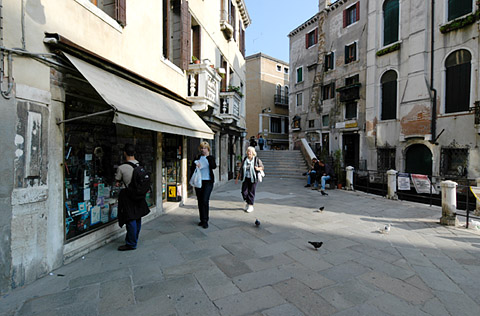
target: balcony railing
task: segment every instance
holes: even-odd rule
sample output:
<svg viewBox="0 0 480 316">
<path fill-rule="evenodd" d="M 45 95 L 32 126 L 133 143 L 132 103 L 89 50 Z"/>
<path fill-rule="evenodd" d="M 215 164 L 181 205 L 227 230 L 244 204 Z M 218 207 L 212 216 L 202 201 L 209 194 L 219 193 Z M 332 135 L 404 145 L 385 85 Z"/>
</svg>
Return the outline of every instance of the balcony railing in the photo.
<svg viewBox="0 0 480 316">
<path fill-rule="evenodd" d="M 225 124 L 229 124 L 235 121 L 239 121 L 240 117 L 240 112 L 241 98 L 237 92 L 231 91 L 229 92 L 220 92 L 220 116 Z"/>
<path fill-rule="evenodd" d="M 281 94 L 275 94 L 274 97 L 274 104 L 277 106 L 284 106 L 288 107 L 288 102 L 289 104 L 288 98 L 289 97 Z"/>
<path fill-rule="evenodd" d="M 345 102 L 358 99 L 360 98 L 359 92 L 361 84 L 360 83 L 356 83 L 350 85 L 339 88 L 336 91 L 340 93 L 340 102 Z"/>
<path fill-rule="evenodd" d="M 221 78 L 208 61 L 200 64 L 190 64 L 187 71 L 188 77 L 188 82 L 189 86 L 187 100 L 193 103 L 192 109 L 196 111 L 206 111 L 211 107 L 218 110 L 220 105 L 219 90 L 219 85 Z"/>
</svg>

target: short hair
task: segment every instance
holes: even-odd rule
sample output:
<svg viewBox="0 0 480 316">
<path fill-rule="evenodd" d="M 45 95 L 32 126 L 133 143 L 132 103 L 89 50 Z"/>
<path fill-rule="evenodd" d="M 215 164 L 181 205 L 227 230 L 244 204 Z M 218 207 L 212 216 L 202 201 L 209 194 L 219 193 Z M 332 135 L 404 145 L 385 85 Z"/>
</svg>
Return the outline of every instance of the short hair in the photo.
<svg viewBox="0 0 480 316">
<path fill-rule="evenodd" d="M 255 148 L 251 146 L 250 145 L 247 149 L 247 153 L 249 150 L 252 151 L 253 156 L 256 156 L 257 154 Z"/>
<path fill-rule="evenodd" d="M 201 142 L 198 148 L 198 149 L 200 152 L 202 148 L 207 148 L 210 153 L 211 149 L 211 148 L 209 143 L 205 141 Z"/>
<path fill-rule="evenodd" d="M 124 149 L 125 153 L 129 156 L 134 156 L 135 152 L 135 148 L 133 144 L 127 143 L 126 145 L 125 143 Z"/>
</svg>

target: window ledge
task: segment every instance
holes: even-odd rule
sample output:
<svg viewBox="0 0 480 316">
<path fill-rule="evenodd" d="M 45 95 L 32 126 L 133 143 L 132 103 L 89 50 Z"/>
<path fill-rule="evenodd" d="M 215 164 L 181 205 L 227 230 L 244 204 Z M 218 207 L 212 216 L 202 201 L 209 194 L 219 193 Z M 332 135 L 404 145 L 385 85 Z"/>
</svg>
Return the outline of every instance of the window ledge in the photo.
<svg viewBox="0 0 480 316">
<path fill-rule="evenodd" d="M 119 32 L 122 33 L 122 28 L 120 24 L 114 19 L 107 14 L 102 10 L 93 4 L 88 0 L 75 0 L 76 2 L 95 15 L 113 28 Z"/>
<path fill-rule="evenodd" d="M 480 11 L 476 11 L 478 12 L 468 14 L 468 15 L 460 17 L 441 26 L 440 27 L 440 32 L 443 34 L 466 27 L 474 23 L 480 18 Z"/>
<path fill-rule="evenodd" d="M 390 53 L 394 51 L 400 50 L 401 46 L 401 41 L 398 41 L 394 43 L 389 45 L 382 49 L 376 52 L 376 56 L 379 57 Z"/>
</svg>

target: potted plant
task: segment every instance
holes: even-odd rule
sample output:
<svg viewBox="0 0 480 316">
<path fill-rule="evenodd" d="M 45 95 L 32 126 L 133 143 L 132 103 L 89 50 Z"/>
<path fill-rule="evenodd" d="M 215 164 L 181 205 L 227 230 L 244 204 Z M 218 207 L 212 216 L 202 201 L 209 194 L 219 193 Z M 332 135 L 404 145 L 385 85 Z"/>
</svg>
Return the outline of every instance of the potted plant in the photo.
<svg viewBox="0 0 480 316">
<path fill-rule="evenodd" d="M 342 184 L 344 181 L 344 171 L 342 166 L 343 164 L 342 154 L 342 150 L 341 149 L 337 149 L 334 153 L 334 171 L 337 178 L 337 185 L 340 190 L 342 188 Z"/>
<path fill-rule="evenodd" d="M 192 56 L 192 62 L 195 64 L 200 64 L 200 60 L 195 56 Z"/>
<path fill-rule="evenodd" d="M 241 88 L 239 86 L 235 86 L 229 85 L 228 87 L 228 91 L 231 92 L 235 92 L 239 95 L 237 96 L 243 97 L 243 93 L 241 92 Z"/>
</svg>

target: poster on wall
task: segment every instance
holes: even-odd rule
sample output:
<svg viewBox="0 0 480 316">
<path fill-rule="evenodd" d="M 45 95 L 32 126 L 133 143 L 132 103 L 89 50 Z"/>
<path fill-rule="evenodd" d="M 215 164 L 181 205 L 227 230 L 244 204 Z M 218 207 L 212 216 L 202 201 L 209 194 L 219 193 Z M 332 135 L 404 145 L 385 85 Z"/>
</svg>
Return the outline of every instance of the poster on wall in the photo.
<svg viewBox="0 0 480 316">
<path fill-rule="evenodd" d="M 410 178 L 408 173 L 399 173 L 398 176 L 398 190 L 410 190 Z"/>
<path fill-rule="evenodd" d="M 430 180 L 427 175 L 413 174 L 411 174 L 411 178 L 417 193 L 422 194 L 430 194 L 430 192 L 433 194 L 437 194 L 435 187 L 432 186 Z"/>
<path fill-rule="evenodd" d="M 99 207 L 98 205 L 91 208 L 91 225 L 93 225 L 99 223 L 101 219 L 101 214 L 100 205 Z"/>
</svg>

